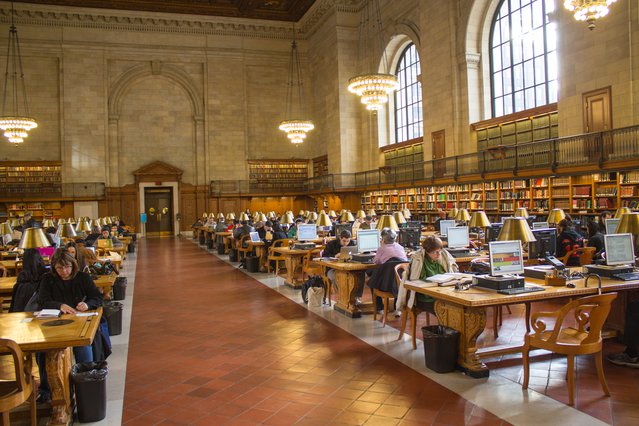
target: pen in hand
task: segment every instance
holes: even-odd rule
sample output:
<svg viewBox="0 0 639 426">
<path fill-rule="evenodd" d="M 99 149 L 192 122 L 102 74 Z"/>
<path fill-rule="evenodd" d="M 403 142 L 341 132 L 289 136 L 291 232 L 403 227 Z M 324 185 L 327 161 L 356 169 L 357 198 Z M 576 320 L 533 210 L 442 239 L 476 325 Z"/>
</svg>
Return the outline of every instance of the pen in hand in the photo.
<svg viewBox="0 0 639 426">
<path fill-rule="evenodd" d="M 76 309 L 79 311 L 85 311 L 88 309 L 88 305 L 85 303 L 86 297 L 87 296 L 84 296 L 81 301 L 77 304 Z"/>
</svg>

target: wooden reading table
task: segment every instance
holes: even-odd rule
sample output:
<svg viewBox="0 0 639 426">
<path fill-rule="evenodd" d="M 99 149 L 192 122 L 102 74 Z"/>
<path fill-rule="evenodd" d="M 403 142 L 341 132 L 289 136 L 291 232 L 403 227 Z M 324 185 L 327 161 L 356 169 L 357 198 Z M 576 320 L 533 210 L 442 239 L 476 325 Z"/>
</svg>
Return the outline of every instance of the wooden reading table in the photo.
<svg viewBox="0 0 639 426">
<path fill-rule="evenodd" d="M 73 354 L 70 348 L 78 346 L 86 346 L 91 344 L 98 328 L 103 308 L 98 308 L 98 315 L 90 316 L 63 315 L 58 319 L 35 319 L 31 312 L 9 313 L 0 313 L 0 338 L 4 338 L 14 340 L 24 352 L 35 352 L 42 351 L 46 352 L 46 369 L 52 397 L 52 415 L 49 421 L 50 425 L 68 425 L 72 419 L 71 394 L 69 377 L 73 360 Z"/>
<path fill-rule="evenodd" d="M 221 237 L 223 238 L 224 248 L 224 253 L 220 253 L 218 254 L 223 254 L 228 252 L 231 247 L 231 244 L 232 232 L 228 231 L 221 231 L 215 233 L 216 239 L 217 237 Z"/>
<path fill-rule="evenodd" d="M 477 287 L 473 287 L 465 291 L 458 291 L 453 287 L 427 286 L 433 284 L 421 282 L 406 282 L 405 287 L 409 290 L 430 296 L 435 299 L 435 313 L 440 324 L 450 327 L 460 332 L 460 338 L 458 360 L 458 365 L 472 377 L 479 378 L 489 376 L 489 370 L 479 359 L 505 354 L 521 352 L 523 347 L 523 343 L 516 345 L 507 345 L 490 348 L 478 349 L 476 345 L 477 338 L 484 330 L 486 323 L 486 307 L 523 303 L 526 307 L 526 327 L 529 332 L 530 306 L 532 302 L 556 299 L 592 295 L 598 292 L 596 280 L 591 279 L 587 288 L 584 279 L 578 279 L 569 281 L 575 284 L 576 288 L 544 286 L 544 291 L 533 292 L 515 295 L 505 295 Z M 639 288 L 639 281 L 621 281 L 602 278 L 602 292 L 623 291 Z M 526 284 L 544 285 L 543 280 L 526 278 Z"/>
<path fill-rule="evenodd" d="M 357 318 L 361 317 L 362 313 L 372 314 L 375 307 L 375 301 L 371 304 L 356 306 L 356 300 L 357 290 L 364 285 L 364 276 L 366 271 L 377 268 L 379 265 L 371 263 L 363 263 L 338 261 L 321 258 L 319 262 L 325 269 L 330 268 L 335 270 L 335 278 L 338 289 L 338 299 L 334 305 L 334 309 L 347 316 L 353 318 Z"/>
<path fill-rule="evenodd" d="M 286 271 L 286 277 L 285 284 L 295 289 L 300 289 L 303 282 L 303 275 L 301 279 L 299 274 L 302 268 L 303 258 L 310 250 L 294 249 L 290 247 L 274 247 L 273 251 L 282 255 L 285 259 Z"/>
</svg>

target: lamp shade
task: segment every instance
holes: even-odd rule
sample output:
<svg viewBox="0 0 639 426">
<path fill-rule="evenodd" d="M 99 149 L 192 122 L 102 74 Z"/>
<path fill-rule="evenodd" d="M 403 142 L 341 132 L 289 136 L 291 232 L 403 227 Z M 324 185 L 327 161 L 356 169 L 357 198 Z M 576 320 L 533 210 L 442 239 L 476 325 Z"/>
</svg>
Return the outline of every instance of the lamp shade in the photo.
<svg viewBox="0 0 639 426">
<path fill-rule="evenodd" d="M 72 217 L 67 219 L 67 223 L 75 224 L 76 222 L 74 218 Z M 111 223 L 110 218 L 106 218 L 109 219 L 108 224 L 110 224 Z"/>
<path fill-rule="evenodd" d="M 402 212 L 398 211 L 397 211 L 393 213 L 393 217 L 395 221 L 398 225 L 401 224 L 405 224 L 406 222 L 406 220 Z"/>
<path fill-rule="evenodd" d="M 364 218 L 366 217 L 366 213 L 362 210 L 358 210 L 355 216 L 357 218 L 365 219 Z"/>
<path fill-rule="evenodd" d="M 232 212 L 228 213 L 227 212 L 226 219 L 228 221 L 235 220 L 235 214 Z"/>
<path fill-rule="evenodd" d="M 101 226 L 100 221 L 99 219 L 95 219 L 91 221 L 91 228 L 96 227 L 100 228 Z"/>
<path fill-rule="evenodd" d="M 225 218 L 224 213 L 221 212 L 217 214 L 217 218 L 219 219 L 223 219 Z"/>
<path fill-rule="evenodd" d="M 448 217 L 453 218 L 453 219 L 457 216 L 458 210 L 456 207 L 453 207 L 452 209 L 448 211 Z"/>
<path fill-rule="evenodd" d="M 621 219 L 622 218 L 624 214 L 632 213 L 631 209 L 628 207 L 619 207 L 615 213 L 614 218 L 619 219 Z"/>
<path fill-rule="evenodd" d="M 49 219 L 45 219 L 42 224 L 43 229 L 44 228 L 55 227 L 53 220 Z"/>
<path fill-rule="evenodd" d="M 491 225 L 491 224 L 485 212 L 483 211 L 475 211 L 472 215 L 469 223 L 469 227 L 473 228 L 474 227 L 487 227 Z"/>
<path fill-rule="evenodd" d="M 329 217 L 334 218 L 332 217 L 337 217 L 337 215 L 335 211 L 333 210 L 329 210 L 328 215 Z"/>
<path fill-rule="evenodd" d="M 352 213 L 348 211 L 344 211 L 340 217 L 339 221 L 342 223 L 350 222 L 354 222 L 355 220 L 355 219 Z"/>
<path fill-rule="evenodd" d="M 374 209 L 371 209 L 369 210 L 367 215 L 373 217 L 377 216 L 377 214 Z"/>
<path fill-rule="evenodd" d="M 627 213 L 622 215 L 616 233 L 629 233 L 634 235 L 635 237 L 639 235 L 639 213 Z"/>
<path fill-rule="evenodd" d="M 205 212 L 203 212 L 202 217 L 204 219 L 208 218 L 208 214 Z"/>
<path fill-rule="evenodd" d="M 454 218 L 454 219 L 458 221 L 462 221 L 466 222 L 470 220 L 470 215 L 466 208 L 461 208 L 463 209 L 459 209 L 457 213 Z"/>
<path fill-rule="evenodd" d="M 11 235 L 13 231 L 12 232 L 12 228 L 8 221 L 1 224 L 0 225 L 0 235 L 2 235 L 3 236 L 8 234 Z"/>
<path fill-rule="evenodd" d="M 309 212 L 308 217 L 309 220 L 312 221 L 317 221 L 318 217 L 318 214 L 315 212 Z"/>
<path fill-rule="evenodd" d="M 51 245 L 43 229 L 41 228 L 27 228 L 24 232 L 18 246 L 21 249 L 48 247 Z"/>
<path fill-rule="evenodd" d="M 288 225 L 295 223 L 295 221 L 292 213 L 290 212 L 288 212 L 281 217 L 280 222 L 283 224 L 290 224 Z"/>
<path fill-rule="evenodd" d="M 301 210 L 298 212 L 298 216 L 305 216 L 306 214 L 307 213 L 303 210 Z"/>
<path fill-rule="evenodd" d="M 316 224 L 317 226 L 328 227 L 332 226 L 332 222 L 329 216 L 325 213 L 320 213 L 317 219 L 316 220 Z"/>
<path fill-rule="evenodd" d="M 565 218 L 565 214 L 563 210 L 562 209 L 554 208 L 556 209 L 552 209 L 548 216 L 547 221 L 550 223 L 556 224 L 560 222 L 561 220 Z"/>
<path fill-rule="evenodd" d="M 60 237 L 71 238 L 78 236 L 73 226 L 73 224 L 66 222 L 68 223 L 62 224 L 64 225 L 59 225 L 58 230 L 57 232 Z"/>
<path fill-rule="evenodd" d="M 266 215 L 264 213 L 260 213 L 257 217 L 257 220 L 262 222 L 266 222 L 268 220 Z"/>
<path fill-rule="evenodd" d="M 242 221 L 249 221 L 250 219 L 248 215 L 244 212 L 242 212 L 239 217 L 239 220 Z"/>
<path fill-rule="evenodd" d="M 523 243 L 531 242 L 536 240 L 526 220 L 520 217 L 514 217 L 512 218 L 506 218 L 498 237 L 498 241 L 508 241 L 519 240 Z"/>
<path fill-rule="evenodd" d="M 399 228 L 396 221 L 394 217 L 390 215 L 382 215 L 377 224 L 376 230 L 377 229 L 381 231 L 385 228 L 388 228 L 395 231 L 399 231 Z"/>
<path fill-rule="evenodd" d="M 76 231 L 79 232 L 89 232 L 91 231 L 91 227 L 89 223 L 86 221 L 87 220 L 83 218 L 79 220 L 76 226 Z"/>
<path fill-rule="evenodd" d="M 526 208 L 524 207 L 520 207 L 516 209 L 514 216 L 517 217 L 529 218 L 529 215 Z"/>
</svg>

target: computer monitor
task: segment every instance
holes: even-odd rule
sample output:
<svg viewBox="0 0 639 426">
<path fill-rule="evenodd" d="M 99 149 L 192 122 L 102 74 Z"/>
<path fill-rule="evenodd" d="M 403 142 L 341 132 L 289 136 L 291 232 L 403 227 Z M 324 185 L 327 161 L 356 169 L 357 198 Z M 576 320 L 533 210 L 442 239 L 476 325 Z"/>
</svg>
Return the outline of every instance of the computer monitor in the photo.
<svg viewBox="0 0 639 426">
<path fill-rule="evenodd" d="M 549 222 L 533 222 L 532 225 L 532 230 L 541 229 L 549 228 Z"/>
<path fill-rule="evenodd" d="M 547 228 L 543 229 L 533 229 L 532 232 L 537 241 L 530 242 L 529 255 L 529 259 L 538 258 L 543 258 L 549 255 L 555 256 L 557 244 L 557 232 L 555 228 Z"/>
<path fill-rule="evenodd" d="M 523 274 L 524 270 L 524 262 L 521 241 L 517 240 L 513 241 L 494 241 L 489 243 L 489 252 L 490 270 L 492 276 L 498 276 L 518 274 Z"/>
<path fill-rule="evenodd" d="M 317 239 L 317 226 L 314 224 L 299 224 L 297 227 L 297 241 L 308 241 Z"/>
<path fill-rule="evenodd" d="M 448 234 L 448 228 L 455 227 L 455 221 L 453 220 L 442 220 L 439 222 L 440 226 L 440 235 L 443 236 L 447 236 Z"/>
<path fill-rule="evenodd" d="M 499 223 L 492 223 L 487 229 L 487 240 L 488 242 L 493 241 L 497 241 L 499 234 L 501 231 L 503 224 Z"/>
<path fill-rule="evenodd" d="M 417 228 L 404 228 L 399 230 L 399 244 L 405 247 L 411 248 L 415 249 L 419 247 L 420 243 L 421 235 L 421 229 Z"/>
<path fill-rule="evenodd" d="M 453 227 L 448 229 L 448 248 L 465 248 L 470 245 L 469 230 L 468 226 L 462 226 L 458 227 Z"/>
<path fill-rule="evenodd" d="M 343 224 L 338 224 L 334 225 L 334 234 L 337 238 L 341 233 L 341 232 L 345 230 L 349 231 L 352 236 L 352 224 L 350 223 L 347 223 Z"/>
<path fill-rule="evenodd" d="M 618 228 L 621 219 L 618 219 L 610 218 L 605 220 L 605 224 L 606 234 L 611 235 L 611 234 L 615 234 Z"/>
<path fill-rule="evenodd" d="M 604 242 L 607 265 L 634 265 L 635 262 L 634 249 L 632 234 L 627 233 L 625 234 L 604 235 Z"/>
<path fill-rule="evenodd" d="M 259 233 L 255 231 L 256 232 L 251 232 L 249 233 L 251 241 L 252 242 L 260 242 L 261 240 L 259 236 Z"/>
<path fill-rule="evenodd" d="M 368 230 L 359 230 L 357 236 L 357 249 L 358 253 L 373 252 L 377 251 L 379 247 L 380 243 L 380 230 L 374 229 L 370 229 Z"/>
<path fill-rule="evenodd" d="M 421 230 L 421 221 L 407 221 L 405 225 L 406 228 L 416 228 L 420 230 Z"/>
</svg>

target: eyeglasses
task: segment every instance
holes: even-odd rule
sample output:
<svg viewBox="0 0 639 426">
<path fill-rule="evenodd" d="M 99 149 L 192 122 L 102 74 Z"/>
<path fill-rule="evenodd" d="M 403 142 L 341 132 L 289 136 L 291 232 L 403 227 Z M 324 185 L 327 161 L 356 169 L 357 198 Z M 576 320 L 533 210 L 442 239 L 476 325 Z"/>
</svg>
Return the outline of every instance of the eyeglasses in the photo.
<svg viewBox="0 0 639 426">
<path fill-rule="evenodd" d="M 72 269 L 72 265 L 56 265 L 55 268 L 56 271 L 59 271 L 68 269 Z"/>
<path fill-rule="evenodd" d="M 443 250 L 434 250 L 428 253 L 431 255 L 436 256 L 437 256 L 441 255 L 442 251 Z"/>
</svg>

